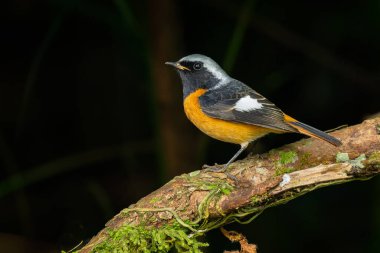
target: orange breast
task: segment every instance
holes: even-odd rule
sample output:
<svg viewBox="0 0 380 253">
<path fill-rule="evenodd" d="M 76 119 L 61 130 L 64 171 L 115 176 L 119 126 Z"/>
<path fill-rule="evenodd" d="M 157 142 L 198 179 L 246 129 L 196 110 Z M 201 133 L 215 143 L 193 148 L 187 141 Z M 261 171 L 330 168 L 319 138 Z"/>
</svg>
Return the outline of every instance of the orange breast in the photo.
<svg viewBox="0 0 380 253">
<path fill-rule="evenodd" d="M 185 98 L 184 103 L 184 109 L 187 116 L 190 121 L 198 128 L 203 132 L 211 137 L 212 137 L 221 141 L 232 143 L 239 144 L 252 141 L 263 136 L 272 130 L 267 129 L 257 126 L 240 123 L 229 121 L 222 120 L 210 117 L 203 113 L 200 107 L 199 100 L 198 98 L 207 91 L 203 89 L 198 89 L 197 91 L 191 94 Z"/>
</svg>

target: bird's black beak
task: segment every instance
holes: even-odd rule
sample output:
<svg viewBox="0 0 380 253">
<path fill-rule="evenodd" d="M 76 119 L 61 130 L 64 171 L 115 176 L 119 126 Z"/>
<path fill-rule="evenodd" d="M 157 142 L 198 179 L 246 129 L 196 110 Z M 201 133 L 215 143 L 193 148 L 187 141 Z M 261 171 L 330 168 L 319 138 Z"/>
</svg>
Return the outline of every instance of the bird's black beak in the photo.
<svg viewBox="0 0 380 253">
<path fill-rule="evenodd" d="M 165 62 L 166 65 L 169 65 L 174 67 L 180 70 L 185 70 L 190 71 L 190 69 L 184 66 L 177 62 Z"/>
</svg>

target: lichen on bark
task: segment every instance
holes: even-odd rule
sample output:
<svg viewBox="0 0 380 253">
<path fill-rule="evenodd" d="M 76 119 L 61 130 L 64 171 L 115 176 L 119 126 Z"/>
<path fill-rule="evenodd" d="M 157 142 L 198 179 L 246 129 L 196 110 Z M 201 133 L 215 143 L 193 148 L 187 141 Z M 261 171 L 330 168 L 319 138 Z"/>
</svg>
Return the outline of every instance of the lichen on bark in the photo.
<svg viewBox="0 0 380 253">
<path fill-rule="evenodd" d="M 176 177 L 166 184 L 121 212 L 108 222 L 105 227 L 86 245 L 78 252 L 99 252 L 103 249 L 111 249 L 116 252 L 134 252 L 136 245 L 141 245 L 152 252 L 166 252 L 171 248 L 176 247 L 179 251 L 200 252 L 205 243 L 198 241 L 198 237 L 210 230 L 232 222 L 247 223 L 251 221 L 267 208 L 285 203 L 301 195 L 319 188 L 374 176 L 380 173 L 380 136 L 378 130 L 380 118 L 365 121 L 361 124 L 336 131 L 331 134 L 342 140 L 343 145 L 338 148 L 315 139 L 306 139 L 287 145 L 264 154 L 250 156 L 231 165 L 229 173 L 238 178 L 239 183 L 232 181 L 222 173 L 198 171 Z M 344 158 L 337 161 L 337 156 L 341 153 L 345 153 Z M 137 236 L 142 239 L 132 239 Z"/>
</svg>

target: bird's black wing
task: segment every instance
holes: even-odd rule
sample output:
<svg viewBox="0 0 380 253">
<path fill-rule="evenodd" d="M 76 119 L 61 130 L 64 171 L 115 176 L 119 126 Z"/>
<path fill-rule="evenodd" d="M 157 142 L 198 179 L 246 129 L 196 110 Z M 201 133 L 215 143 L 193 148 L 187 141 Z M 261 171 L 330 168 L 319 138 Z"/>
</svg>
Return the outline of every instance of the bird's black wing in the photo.
<svg viewBox="0 0 380 253">
<path fill-rule="evenodd" d="M 229 83 L 218 88 L 214 89 L 208 91 L 199 98 L 199 101 L 203 112 L 210 117 L 237 122 L 260 126 L 276 130 L 293 132 L 298 131 L 284 121 L 284 113 L 272 103 L 264 97 L 249 87 L 237 80 L 231 80 Z"/>
</svg>

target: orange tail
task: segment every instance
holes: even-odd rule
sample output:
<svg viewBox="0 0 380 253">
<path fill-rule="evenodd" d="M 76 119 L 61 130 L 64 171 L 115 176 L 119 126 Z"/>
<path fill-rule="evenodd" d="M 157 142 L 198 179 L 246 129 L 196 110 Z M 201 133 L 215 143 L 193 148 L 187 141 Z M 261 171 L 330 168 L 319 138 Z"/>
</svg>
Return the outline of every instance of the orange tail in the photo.
<svg viewBox="0 0 380 253">
<path fill-rule="evenodd" d="M 341 141 L 330 135 L 326 133 L 308 125 L 298 121 L 291 117 L 287 115 L 284 115 L 284 118 L 285 122 L 289 124 L 296 129 L 301 133 L 308 136 L 312 137 L 329 142 L 330 143 L 335 146 L 339 146 L 342 145 Z"/>
</svg>

